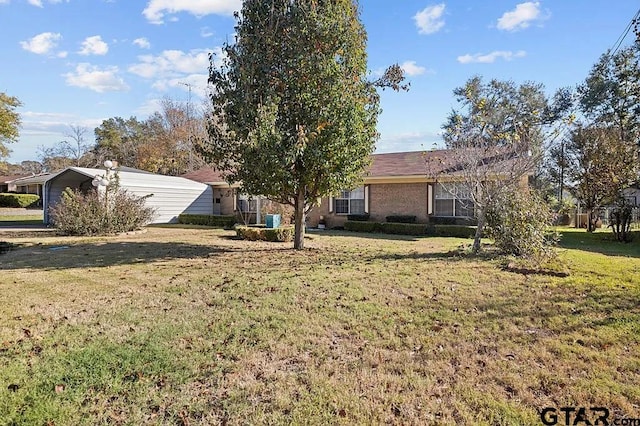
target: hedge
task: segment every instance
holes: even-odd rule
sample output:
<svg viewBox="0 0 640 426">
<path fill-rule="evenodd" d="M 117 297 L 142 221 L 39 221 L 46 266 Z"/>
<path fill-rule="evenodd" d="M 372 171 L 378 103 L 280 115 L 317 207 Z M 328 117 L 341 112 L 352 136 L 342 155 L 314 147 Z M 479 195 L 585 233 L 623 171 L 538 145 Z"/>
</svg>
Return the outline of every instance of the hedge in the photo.
<svg viewBox="0 0 640 426">
<path fill-rule="evenodd" d="M 437 225 L 449 225 L 470 226 L 474 226 L 477 224 L 477 220 L 473 218 L 465 217 L 459 217 L 437 216 L 431 216 L 430 219 L 430 223 Z"/>
<path fill-rule="evenodd" d="M 358 232 L 373 233 L 377 233 L 382 232 L 381 227 L 382 224 L 377 222 L 373 222 L 353 221 L 349 220 L 344 222 L 344 229 L 348 231 Z"/>
<path fill-rule="evenodd" d="M 388 215 L 390 216 L 386 216 L 386 222 L 395 223 L 416 223 L 416 216 L 414 215 Z"/>
<path fill-rule="evenodd" d="M 237 223 L 236 216 L 232 215 L 207 215 L 185 214 L 180 214 L 178 217 L 178 223 L 183 224 L 203 225 L 207 226 L 218 227 L 222 227 L 226 229 L 232 229 L 235 224 Z"/>
<path fill-rule="evenodd" d="M 40 199 L 39 195 L 33 194 L 24 194 L 2 193 L 0 196 L 0 207 L 24 208 L 38 203 Z"/>
<path fill-rule="evenodd" d="M 346 218 L 350 221 L 368 221 L 370 217 L 371 216 L 367 213 L 363 213 L 365 214 L 349 214 Z"/>
<path fill-rule="evenodd" d="M 474 238 L 476 231 L 476 226 L 448 225 L 435 225 L 435 236 L 444 237 Z"/>
<path fill-rule="evenodd" d="M 260 227 L 240 226 L 236 226 L 236 232 L 237 236 L 245 240 L 254 241 L 261 240 L 259 241 L 282 242 L 288 242 L 293 240 L 294 234 L 294 227 L 264 228 Z"/>
<path fill-rule="evenodd" d="M 448 225 L 419 224 L 409 223 L 369 222 L 347 221 L 344 224 L 344 230 L 355 232 L 397 234 L 401 235 L 424 236 L 454 237 L 465 238 L 473 238 L 475 235 L 476 227 L 472 226 Z"/>
<path fill-rule="evenodd" d="M 427 235 L 434 235 L 433 225 L 410 223 L 392 223 L 388 222 L 381 224 L 381 228 L 383 233 L 391 234 L 410 235 L 416 236 Z"/>
</svg>

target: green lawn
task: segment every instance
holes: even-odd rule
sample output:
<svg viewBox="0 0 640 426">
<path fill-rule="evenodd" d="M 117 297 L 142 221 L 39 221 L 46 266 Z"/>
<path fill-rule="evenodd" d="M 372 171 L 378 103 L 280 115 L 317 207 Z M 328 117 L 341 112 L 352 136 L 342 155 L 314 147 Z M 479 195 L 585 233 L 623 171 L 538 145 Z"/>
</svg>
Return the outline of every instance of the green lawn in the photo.
<svg viewBox="0 0 640 426">
<path fill-rule="evenodd" d="M 19 209 L 21 214 L 18 214 L 11 211 L 14 209 L 0 209 L 0 228 L 4 226 L 29 225 L 42 225 L 43 221 L 43 212 L 36 210 L 32 211 Z"/>
<path fill-rule="evenodd" d="M 518 274 L 502 270 L 500 261 L 453 255 L 470 240 L 360 235 L 328 232 L 311 234 L 304 252 L 289 250 L 290 244 L 237 241 L 231 231 L 154 227 L 142 234 L 103 238 L 33 237 L 9 238 L 5 232 L 0 237 L 21 247 L 0 256 L 0 419 L 9 424 L 174 424 L 178 425 L 213 424 L 540 424 L 538 411 L 547 406 L 609 407 L 613 417 L 640 417 L 640 249 L 637 241 L 622 248 L 602 242 L 599 236 L 567 230 L 560 256 L 572 272 L 567 278 Z"/>
</svg>

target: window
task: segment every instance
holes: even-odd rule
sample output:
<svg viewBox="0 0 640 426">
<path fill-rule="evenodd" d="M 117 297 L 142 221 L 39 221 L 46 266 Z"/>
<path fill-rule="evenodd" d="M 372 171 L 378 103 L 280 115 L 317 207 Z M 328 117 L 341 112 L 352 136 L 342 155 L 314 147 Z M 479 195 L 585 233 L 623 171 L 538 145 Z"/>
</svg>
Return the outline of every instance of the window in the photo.
<svg viewBox="0 0 640 426">
<path fill-rule="evenodd" d="M 239 194 L 237 202 L 237 208 L 240 212 L 245 213 L 256 213 L 257 207 L 257 200 L 254 198 L 246 194 Z"/>
<path fill-rule="evenodd" d="M 336 214 L 365 214 L 365 190 L 363 186 L 350 191 L 342 190 L 334 200 L 334 210 Z"/>
<path fill-rule="evenodd" d="M 461 183 L 445 183 L 447 184 L 437 183 L 435 190 L 435 216 L 451 216 L 474 217 L 474 206 L 468 185 Z"/>
</svg>

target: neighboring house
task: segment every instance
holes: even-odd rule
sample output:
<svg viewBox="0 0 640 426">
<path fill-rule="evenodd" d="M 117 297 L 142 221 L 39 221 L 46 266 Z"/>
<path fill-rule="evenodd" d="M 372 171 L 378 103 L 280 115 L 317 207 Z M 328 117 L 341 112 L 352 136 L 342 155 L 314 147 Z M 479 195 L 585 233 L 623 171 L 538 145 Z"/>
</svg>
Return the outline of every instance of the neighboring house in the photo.
<svg viewBox="0 0 640 426">
<path fill-rule="evenodd" d="M 0 193 L 16 192 L 16 186 L 13 182 L 14 180 L 25 177 L 27 175 L 6 175 L 4 176 L 0 176 Z"/>
<path fill-rule="evenodd" d="M 636 207 L 640 207 L 640 182 L 639 182 L 623 190 L 623 195 L 629 204 Z"/>
<path fill-rule="evenodd" d="M 15 191 L 19 193 L 30 194 L 35 194 L 42 197 L 44 182 L 54 174 L 48 173 L 40 174 L 22 177 L 15 179 L 10 182 L 16 187 Z"/>
<path fill-rule="evenodd" d="M 146 205 L 152 207 L 157 211 L 153 223 L 176 223 L 180 213 L 213 215 L 212 200 L 213 196 L 211 187 L 185 178 L 161 175 L 130 168 L 120 167 L 117 171 L 119 179 L 119 187 L 134 195 L 139 197 L 151 195 L 146 201 Z M 93 190 L 93 177 L 105 175 L 105 169 L 70 167 L 50 177 L 45 183 L 43 192 L 44 222 L 49 223 L 48 209 L 57 203 L 66 187 L 83 190 Z"/>
</svg>

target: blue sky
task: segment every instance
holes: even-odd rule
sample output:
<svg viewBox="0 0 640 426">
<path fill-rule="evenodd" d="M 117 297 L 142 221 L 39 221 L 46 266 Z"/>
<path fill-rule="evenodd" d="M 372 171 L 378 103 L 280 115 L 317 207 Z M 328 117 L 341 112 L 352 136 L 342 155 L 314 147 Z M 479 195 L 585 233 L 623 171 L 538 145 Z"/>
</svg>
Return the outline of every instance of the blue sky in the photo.
<svg viewBox="0 0 640 426">
<path fill-rule="evenodd" d="M 209 53 L 219 51 L 224 41 L 233 41 L 234 23 L 232 12 L 241 8 L 241 0 L 0 0 L 0 38 L 2 45 L 2 68 L 0 72 L 0 90 L 20 99 L 23 125 L 19 142 L 9 145 L 13 152 L 8 161 L 37 160 L 37 146 L 51 146 L 63 139 L 69 125 L 85 126 L 91 131 L 105 119 L 116 116 L 145 118 L 156 109 L 158 102 L 164 95 L 186 103 L 188 96 L 187 82 L 192 86 L 192 103 L 204 102 Z M 582 81 L 601 54 L 614 45 L 638 9 L 638 0 L 554 0 L 524 2 L 500 0 L 483 1 L 459 0 L 436 2 L 417 0 L 360 0 L 363 21 L 368 33 L 369 67 L 373 76 L 394 62 L 402 65 L 412 86 L 408 93 L 383 93 L 377 152 L 394 152 L 429 148 L 440 141 L 439 133 L 448 113 L 457 106 L 452 91 L 473 76 L 543 83 L 549 93 L 562 86 L 574 86 Z M 624 44 L 632 43 L 630 33 Z"/>
</svg>

